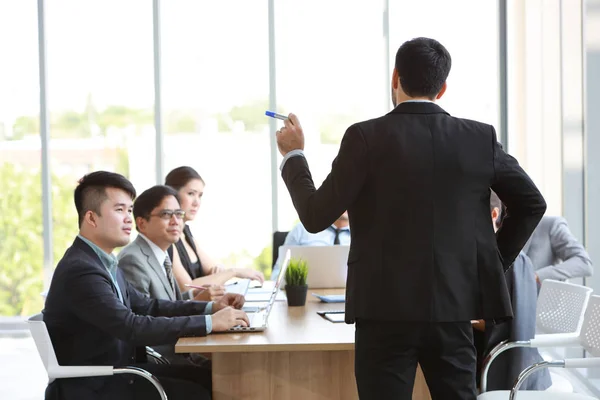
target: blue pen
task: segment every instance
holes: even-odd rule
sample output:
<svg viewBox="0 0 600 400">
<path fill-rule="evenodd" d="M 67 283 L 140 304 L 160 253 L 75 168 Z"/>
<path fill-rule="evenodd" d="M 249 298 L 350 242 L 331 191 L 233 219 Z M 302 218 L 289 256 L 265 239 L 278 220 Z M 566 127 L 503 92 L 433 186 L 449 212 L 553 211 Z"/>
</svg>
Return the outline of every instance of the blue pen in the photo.
<svg viewBox="0 0 600 400">
<path fill-rule="evenodd" d="M 283 120 L 287 120 L 288 118 L 289 117 L 270 111 L 266 111 L 265 114 L 267 116 L 278 119 Z"/>
</svg>

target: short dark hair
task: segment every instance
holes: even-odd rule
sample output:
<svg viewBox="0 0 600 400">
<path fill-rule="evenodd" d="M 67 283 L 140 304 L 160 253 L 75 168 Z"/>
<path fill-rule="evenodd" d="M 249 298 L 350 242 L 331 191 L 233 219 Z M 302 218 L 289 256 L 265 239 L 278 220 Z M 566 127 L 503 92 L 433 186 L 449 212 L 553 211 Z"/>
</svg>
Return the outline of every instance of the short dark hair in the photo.
<svg viewBox="0 0 600 400">
<path fill-rule="evenodd" d="M 505 206 L 502 202 L 498 196 L 494 191 L 490 189 L 490 211 L 493 211 L 494 208 L 498 208 L 499 212 L 499 214 L 496 221 L 495 222 L 497 227 L 500 228 L 506 214 L 505 210 Z"/>
<path fill-rule="evenodd" d="M 181 166 L 170 171 L 167 175 L 165 179 L 165 184 L 173 188 L 178 191 L 192 180 L 200 180 L 204 185 L 205 183 L 201 177 L 196 170 L 188 166 Z"/>
<path fill-rule="evenodd" d="M 402 89 L 409 97 L 426 97 L 433 100 L 441 90 L 449 74 L 451 67 L 451 57 L 449 53 L 443 45 L 434 39 L 419 37 L 406 42 L 401 45 L 396 54 L 395 67 L 399 76 Z"/>
<path fill-rule="evenodd" d="M 130 181 L 122 175 L 117 173 L 104 171 L 96 171 L 84 176 L 79 180 L 78 185 L 75 189 L 74 194 L 74 199 L 75 205 L 78 215 L 79 228 L 82 225 L 85 215 L 89 211 L 93 211 L 100 216 L 100 209 L 102 204 L 108 197 L 106 193 L 106 188 L 113 188 L 120 189 L 129 194 L 132 200 L 136 197 L 136 192 L 134 187 Z"/>
<path fill-rule="evenodd" d="M 134 203 L 133 208 L 134 219 L 141 217 L 145 219 L 149 219 L 151 213 L 166 197 L 171 196 L 175 197 L 178 202 L 181 202 L 177 191 L 171 187 L 164 185 L 157 185 L 148 189 L 141 193 Z"/>
</svg>

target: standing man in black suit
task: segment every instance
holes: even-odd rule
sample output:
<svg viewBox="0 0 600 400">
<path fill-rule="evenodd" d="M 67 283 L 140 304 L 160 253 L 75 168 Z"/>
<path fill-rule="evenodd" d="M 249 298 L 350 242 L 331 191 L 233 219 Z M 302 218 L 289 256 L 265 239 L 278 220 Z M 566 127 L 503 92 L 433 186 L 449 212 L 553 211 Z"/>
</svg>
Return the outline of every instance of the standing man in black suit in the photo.
<svg viewBox="0 0 600 400">
<path fill-rule="evenodd" d="M 504 273 L 519 253 L 545 212 L 545 201 L 535 185 L 514 159 L 502 150 L 492 125 L 452 117 L 434 102 L 444 94 L 451 65 L 450 54 L 434 39 L 418 38 L 402 44 L 397 53 L 392 81 L 394 110 L 379 118 L 354 124 L 346 131 L 330 173 L 319 189 L 315 188 L 303 150 L 304 136 L 298 117 L 291 113 L 277 136 L 278 147 L 284 158 L 280 169 L 301 221 L 309 232 L 322 231 L 347 209 L 352 226 L 346 295 L 346 323 L 356 323 L 355 373 L 361 399 L 411 399 L 417 362 L 421 365 L 433 399 L 476 399 L 475 379 L 476 357 L 470 320 L 479 319 L 495 322 L 511 319 L 512 313 Z M 508 215 L 496 238 L 489 213 L 491 187 L 506 204 Z"/>
<path fill-rule="evenodd" d="M 75 203 L 79 218 L 79 234 L 58 264 L 53 276 L 43 315 L 60 365 L 108 365 L 115 366 L 134 365 L 141 360 L 135 355 L 144 354 L 145 345 L 174 344 L 178 338 L 186 336 L 203 336 L 213 331 L 223 331 L 239 324 L 248 325 L 247 316 L 240 309 L 244 301 L 240 295 L 225 296 L 219 302 L 169 301 L 146 298 L 128 283 L 119 269 L 112 250 L 128 244 L 133 222 L 131 214 L 136 190 L 123 175 L 100 171 L 84 176 L 75 190 Z M 111 399 L 154 398 L 156 392 L 150 384 L 142 379 L 128 375 L 65 379 L 56 379 L 46 390 L 46 399 Z M 170 399 L 210 399 L 210 372 L 193 366 L 144 364 L 140 366 L 156 375 L 163 385 Z"/>
</svg>

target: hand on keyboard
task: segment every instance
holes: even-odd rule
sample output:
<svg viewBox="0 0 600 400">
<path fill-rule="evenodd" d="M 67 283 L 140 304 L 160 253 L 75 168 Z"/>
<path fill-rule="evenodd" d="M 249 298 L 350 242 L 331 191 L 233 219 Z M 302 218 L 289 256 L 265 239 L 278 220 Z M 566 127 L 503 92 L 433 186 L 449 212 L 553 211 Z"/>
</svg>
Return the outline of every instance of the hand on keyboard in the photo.
<svg viewBox="0 0 600 400">
<path fill-rule="evenodd" d="M 212 315 L 212 330 L 215 332 L 221 332 L 226 331 L 231 328 L 237 326 L 249 326 L 250 323 L 246 314 L 246 313 L 240 310 L 237 310 L 231 307 L 225 307 Z"/>
</svg>

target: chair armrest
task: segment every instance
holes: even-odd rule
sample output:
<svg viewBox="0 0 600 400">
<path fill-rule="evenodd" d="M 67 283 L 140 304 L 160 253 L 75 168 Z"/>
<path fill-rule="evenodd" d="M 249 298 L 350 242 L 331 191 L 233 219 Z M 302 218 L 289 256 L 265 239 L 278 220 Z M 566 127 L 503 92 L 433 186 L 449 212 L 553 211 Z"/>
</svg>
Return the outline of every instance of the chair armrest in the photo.
<svg viewBox="0 0 600 400">
<path fill-rule="evenodd" d="M 565 363 L 564 368 L 596 368 L 600 367 L 600 357 L 591 357 L 589 358 L 579 358 L 565 359 L 564 362 Z"/>
<path fill-rule="evenodd" d="M 516 342 L 503 341 L 494 347 L 485 358 L 482 366 L 481 379 L 481 392 L 483 393 L 487 391 L 487 376 L 492 362 L 503 352 L 516 347 L 533 347 L 537 348 L 546 347 L 581 347 L 581 344 L 578 333 L 562 333 L 560 334 L 545 334 L 537 335 L 532 339 L 528 341 L 514 341 Z"/>
<path fill-rule="evenodd" d="M 491 364 L 500 354 L 507 350 L 518 347 L 531 347 L 530 341 L 518 341 L 512 342 L 505 340 L 495 346 L 484 359 L 482 366 L 481 377 L 481 382 L 480 386 L 481 390 L 481 393 L 485 393 L 487 390 L 487 378 Z"/>
<path fill-rule="evenodd" d="M 48 375 L 51 383 L 54 379 L 67 378 L 91 377 L 102 376 L 106 376 L 113 375 L 113 366 L 57 366 L 55 367 L 50 367 L 48 370 Z"/>
<path fill-rule="evenodd" d="M 541 369 L 553 367 L 558 367 L 565 368 L 565 360 L 558 360 L 556 361 L 543 361 L 532 365 L 526 368 L 520 373 L 515 382 L 509 396 L 509 400 L 513 400 L 517 399 L 518 390 L 524 381 L 533 373 Z"/>
<path fill-rule="evenodd" d="M 532 339 L 530 341 L 530 346 L 539 348 L 540 347 L 580 347 L 581 343 L 579 337 L 579 333 L 560 333 L 556 334 L 545 334 L 537 335 Z"/>
<path fill-rule="evenodd" d="M 116 368 L 112 369 L 115 375 L 122 374 L 133 374 L 141 377 L 149 381 L 156 389 L 160 396 L 161 400 L 168 400 L 167 395 L 159 380 L 153 375 L 147 371 L 143 369 L 136 367 L 126 366 L 128 367 Z"/>
</svg>

